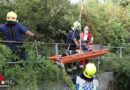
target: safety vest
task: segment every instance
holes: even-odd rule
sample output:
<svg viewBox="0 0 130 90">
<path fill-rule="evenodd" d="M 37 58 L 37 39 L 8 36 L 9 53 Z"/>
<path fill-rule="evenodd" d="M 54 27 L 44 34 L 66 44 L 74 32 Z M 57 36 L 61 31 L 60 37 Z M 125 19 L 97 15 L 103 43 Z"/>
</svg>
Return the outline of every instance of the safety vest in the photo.
<svg viewBox="0 0 130 90">
<path fill-rule="evenodd" d="M 81 38 L 86 40 L 90 40 L 88 41 L 93 40 L 93 34 L 89 33 L 87 34 L 89 35 L 84 35 L 84 32 L 81 32 Z"/>
<path fill-rule="evenodd" d="M 87 81 L 81 78 L 79 77 L 81 76 L 77 76 L 76 83 L 76 90 L 98 90 L 98 80 L 96 79 L 94 79 L 90 82 Z"/>
</svg>

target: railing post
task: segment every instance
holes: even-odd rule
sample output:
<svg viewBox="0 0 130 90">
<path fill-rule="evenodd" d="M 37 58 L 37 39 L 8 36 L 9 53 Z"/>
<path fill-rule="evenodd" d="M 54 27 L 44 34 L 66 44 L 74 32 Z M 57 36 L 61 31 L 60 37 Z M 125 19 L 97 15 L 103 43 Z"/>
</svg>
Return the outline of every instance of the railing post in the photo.
<svg viewBox="0 0 130 90">
<path fill-rule="evenodd" d="M 98 56 L 98 70 L 99 72 L 99 67 L 100 61 L 99 60 L 100 58 Z"/>
<path fill-rule="evenodd" d="M 58 55 L 58 43 L 56 43 L 55 46 L 55 54 Z"/>
<path fill-rule="evenodd" d="M 58 43 L 56 43 L 55 46 L 55 54 L 58 55 Z M 57 78 L 59 78 L 58 68 L 57 70 Z M 58 67 L 58 65 L 56 66 Z"/>
<path fill-rule="evenodd" d="M 120 58 L 122 58 L 122 47 L 120 47 Z"/>
</svg>

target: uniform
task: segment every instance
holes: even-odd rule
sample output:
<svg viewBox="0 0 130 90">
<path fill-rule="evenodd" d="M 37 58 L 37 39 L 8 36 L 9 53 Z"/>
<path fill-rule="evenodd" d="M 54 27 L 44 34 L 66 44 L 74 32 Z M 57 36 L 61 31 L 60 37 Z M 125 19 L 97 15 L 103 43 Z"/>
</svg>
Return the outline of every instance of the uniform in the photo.
<svg viewBox="0 0 130 90">
<path fill-rule="evenodd" d="M 26 33 L 27 31 L 27 30 L 23 25 L 19 23 L 14 23 L 16 22 L 12 23 L 8 23 L 8 22 L 0 26 L 0 32 L 3 32 L 4 36 L 5 34 L 6 40 L 7 41 L 21 41 L 22 43 L 23 40 L 21 35 Z M 14 51 L 12 52 L 16 52 L 16 54 L 18 54 L 20 58 L 25 60 L 26 59 L 25 52 L 24 48 L 22 48 L 22 44 L 18 44 L 8 43 L 5 45 L 8 45 L 6 46 L 10 48 Z"/>
<path fill-rule="evenodd" d="M 89 33 L 86 35 L 85 36 L 84 32 L 81 32 L 81 37 L 84 41 L 85 39 L 85 42 L 82 42 L 82 48 L 84 52 L 89 52 L 88 48 L 86 47 L 88 42 L 93 41 L 93 34 Z M 86 64 L 90 62 L 90 60 L 88 58 L 85 63 L 85 60 L 80 61 L 80 65 L 79 68 L 82 69 L 84 68 L 84 64 Z"/>
<path fill-rule="evenodd" d="M 67 37 L 67 44 L 70 45 L 69 50 L 74 50 L 75 51 L 76 50 L 76 46 L 73 40 L 74 39 L 78 40 L 76 41 L 80 40 L 80 36 L 78 32 L 75 30 L 70 30 Z"/>
<path fill-rule="evenodd" d="M 69 52 L 72 52 L 69 54 L 75 54 L 76 52 L 75 51 L 77 48 L 73 40 L 74 39 L 76 39 L 78 42 L 80 39 L 79 31 L 78 33 L 77 30 L 70 30 L 68 34 L 67 39 L 68 48 Z M 72 65 L 72 63 L 66 64 L 67 69 L 66 67 L 67 71 L 67 73 L 71 75 L 72 75 L 72 72 L 75 72 L 77 70 L 77 66 L 75 61 Z"/>
<path fill-rule="evenodd" d="M 85 80 L 78 76 L 77 75 L 76 86 L 76 90 L 99 90 L 97 89 L 98 85 L 98 80 L 97 79 L 93 79 L 93 80 L 89 82 L 90 81 L 85 81 Z"/>
<path fill-rule="evenodd" d="M 76 76 L 72 77 L 72 80 L 74 84 L 76 84 L 75 88 L 77 89 L 75 90 L 98 90 L 98 80 L 93 78 L 89 78 L 91 79 L 85 77 L 82 73 L 80 76 Z"/>
</svg>

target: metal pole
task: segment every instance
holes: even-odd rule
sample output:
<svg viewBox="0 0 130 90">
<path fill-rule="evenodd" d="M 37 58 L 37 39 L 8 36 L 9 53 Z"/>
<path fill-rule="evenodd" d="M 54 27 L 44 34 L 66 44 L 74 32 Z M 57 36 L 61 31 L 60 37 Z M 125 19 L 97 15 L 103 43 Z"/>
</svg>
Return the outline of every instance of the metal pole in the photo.
<svg viewBox="0 0 130 90">
<path fill-rule="evenodd" d="M 81 17 L 82 19 L 81 15 L 82 16 L 82 12 L 81 14 L 79 17 L 80 27 L 80 35 L 81 33 L 82 28 L 81 25 Z M 82 11 L 83 7 L 83 4 L 84 0 L 81 0 L 81 5 L 82 3 L 81 7 L 81 13 Z M 81 46 L 81 35 L 80 38 L 80 48 L 79 49 L 83 48 Z"/>
<path fill-rule="evenodd" d="M 81 35 L 80 37 L 80 51 L 81 49 Z M 80 25 L 81 23 L 81 15 L 80 17 Z M 80 35 L 81 33 L 81 25 L 80 27 Z"/>
<path fill-rule="evenodd" d="M 99 70 L 99 64 L 100 64 L 99 60 L 100 58 L 98 56 L 98 72 Z"/>
<path fill-rule="evenodd" d="M 120 47 L 120 58 L 122 58 L 122 47 Z"/>
<path fill-rule="evenodd" d="M 36 53 L 37 57 L 39 55 L 38 51 L 38 47 L 37 40 L 34 40 L 35 44 Z"/>
<path fill-rule="evenodd" d="M 55 54 L 58 55 L 58 43 L 56 43 L 55 46 Z"/>
<path fill-rule="evenodd" d="M 55 46 L 55 53 L 57 57 L 58 54 L 58 43 L 56 43 Z M 58 69 L 57 70 L 57 79 L 59 76 Z M 57 67 L 58 68 L 58 64 Z"/>
</svg>

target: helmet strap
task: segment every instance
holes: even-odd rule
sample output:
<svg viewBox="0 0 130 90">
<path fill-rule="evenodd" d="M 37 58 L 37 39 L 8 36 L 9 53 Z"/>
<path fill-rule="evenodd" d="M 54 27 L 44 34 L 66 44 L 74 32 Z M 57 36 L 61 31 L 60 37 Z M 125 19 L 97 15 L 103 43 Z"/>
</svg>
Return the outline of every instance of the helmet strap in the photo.
<svg viewBox="0 0 130 90">
<path fill-rule="evenodd" d="M 87 78 L 83 73 L 83 71 L 80 75 L 81 78 L 89 82 L 91 82 L 93 80 L 93 76 L 92 78 Z"/>
</svg>

